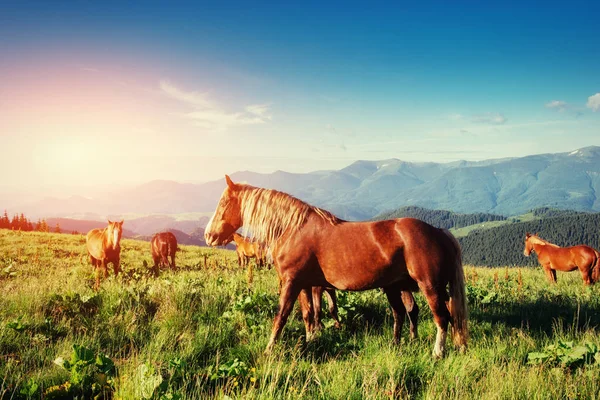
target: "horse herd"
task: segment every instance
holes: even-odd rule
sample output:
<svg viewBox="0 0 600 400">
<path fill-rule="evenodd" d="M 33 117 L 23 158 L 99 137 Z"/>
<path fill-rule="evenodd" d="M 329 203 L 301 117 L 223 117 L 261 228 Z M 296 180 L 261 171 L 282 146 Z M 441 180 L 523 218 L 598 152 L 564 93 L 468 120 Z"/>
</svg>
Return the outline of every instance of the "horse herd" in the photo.
<svg viewBox="0 0 600 400">
<path fill-rule="evenodd" d="M 205 230 L 205 240 L 210 247 L 235 242 L 239 265 L 248 266 L 249 258 L 254 257 L 257 265 L 264 265 L 269 253 L 279 279 L 279 309 L 275 317 L 266 352 L 270 352 L 278 339 L 296 300 L 298 298 L 308 340 L 323 326 L 320 321 L 321 299 L 323 292 L 327 294 L 330 313 L 339 327 L 335 290 L 358 291 L 381 288 L 392 307 L 394 322 L 394 341 L 398 343 L 405 317 L 409 317 L 411 338 L 417 337 L 417 321 L 419 310 L 412 293 L 418 291 L 423 292 L 438 330 L 432 356 L 438 358 L 444 356 L 447 331 L 450 324 L 453 343 L 462 351 L 466 350 L 468 338 L 467 310 L 464 275 L 460 245 L 448 230 L 436 228 L 418 219 L 408 218 L 381 221 L 351 222 L 340 219 L 327 211 L 308 204 L 286 193 L 235 182 L 225 175 L 227 185 L 222 194 L 216 209 Z M 535 250 L 549 280 L 556 283 L 556 271 L 580 270 L 584 284 L 589 285 L 600 279 L 599 252 L 585 245 L 562 248 L 527 232 L 525 239 L 524 256 Z M 107 263 L 113 263 L 115 275 L 120 271 L 120 242 L 123 221 L 109 222 L 107 228 L 91 230 L 86 236 L 87 249 L 96 273 L 95 289 L 99 288 L 101 274 L 108 275 Z M 155 234 L 150 244 L 156 273 L 161 265 L 174 269 L 177 240 L 171 232 Z M 251 239 L 247 239 L 236 232 L 244 228 Z"/>
</svg>

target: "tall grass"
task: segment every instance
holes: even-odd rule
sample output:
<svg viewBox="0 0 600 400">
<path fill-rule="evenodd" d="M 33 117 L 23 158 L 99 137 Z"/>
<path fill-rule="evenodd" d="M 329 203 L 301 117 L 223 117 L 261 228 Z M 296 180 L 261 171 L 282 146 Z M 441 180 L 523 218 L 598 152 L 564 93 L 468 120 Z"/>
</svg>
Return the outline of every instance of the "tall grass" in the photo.
<svg viewBox="0 0 600 400">
<path fill-rule="evenodd" d="M 256 268 L 253 285 L 248 288 L 246 271 L 239 269 L 232 251 L 183 246 L 177 257 L 178 272 L 162 272 L 159 278 L 153 278 L 147 266 L 151 261 L 149 243 L 129 240 L 122 241 L 123 275 L 103 281 L 99 293 L 92 291 L 93 271 L 85 256 L 85 242 L 82 236 L 0 231 L 0 398 L 72 398 L 79 375 L 89 378 L 99 396 L 129 399 L 147 398 L 178 399 L 214 398 L 283 399 L 493 398 L 600 398 L 600 363 L 591 359 L 575 365 L 550 364 L 530 365 L 526 356 L 562 341 L 600 345 L 600 286 L 584 288 L 578 273 L 558 273 L 558 284 L 551 287 L 539 269 L 490 269 L 466 267 L 471 336 L 467 353 L 461 355 L 451 347 L 446 358 L 436 361 L 430 357 L 436 334 L 430 311 L 421 295 L 415 295 L 421 309 L 418 340 L 409 341 L 406 327 L 400 347 L 392 344 L 392 315 L 382 292 L 338 293 L 343 327 L 336 331 L 327 315 L 324 319 L 327 328 L 307 344 L 300 312 L 294 311 L 274 352 L 269 356 L 263 355 L 278 301 L 275 271 Z M 74 345 L 83 346 L 95 355 L 104 354 L 117 366 L 113 377 L 100 373 L 97 366 L 87 365 L 80 373 L 53 363 L 57 358 L 70 359 Z"/>
</svg>

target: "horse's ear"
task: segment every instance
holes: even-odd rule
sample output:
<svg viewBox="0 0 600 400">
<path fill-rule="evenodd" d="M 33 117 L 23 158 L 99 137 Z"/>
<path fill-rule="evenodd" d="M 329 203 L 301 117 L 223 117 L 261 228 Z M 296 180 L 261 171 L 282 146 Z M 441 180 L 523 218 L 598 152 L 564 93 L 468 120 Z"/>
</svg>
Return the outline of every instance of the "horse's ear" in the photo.
<svg viewBox="0 0 600 400">
<path fill-rule="evenodd" d="M 108 220 L 108 223 L 112 225 L 114 223 L 112 221 Z"/>
<path fill-rule="evenodd" d="M 120 226 L 122 226 L 124 222 L 123 218 L 119 223 Z"/>
<path fill-rule="evenodd" d="M 531 237 L 531 233 L 527 232 L 526 233 L 525 237 L 527 238 Z"/>
<path fill-rule="evenodd" d="M 233 190 L 237 189 L 237 186 L 231 179 L 228 175 L 225 175 L 225 177 L 228 187 Z"/>
</svg>

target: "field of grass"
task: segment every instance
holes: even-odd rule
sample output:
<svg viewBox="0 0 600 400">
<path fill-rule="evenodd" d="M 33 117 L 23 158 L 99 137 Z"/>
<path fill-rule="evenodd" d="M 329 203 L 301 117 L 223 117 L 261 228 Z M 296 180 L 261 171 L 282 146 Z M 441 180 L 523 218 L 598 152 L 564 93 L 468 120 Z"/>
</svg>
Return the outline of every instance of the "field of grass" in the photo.
<svg viewBox="0 0 600 400">
<path fill-rule="evenodd" d="M 85 256 L 85 239 L 81 236 L 0 231 L 0 399 L 45 398 L 194 399 L 198 398 L 293 399 L 485 398 L 498 399 L 600 398 L 600 285 L 584 289 L 579 273 L 558 273 L 558 285 L 550 286 L 539 269 L 492 269 L 465 267 L 471 332 L 468 352 L 460 354 L 449 345 L 447 357 L 436 361 L 431 356 L 436 330 L 422 295 L 416 294 L 421 310 L 418 340 L 409 341 L 406 326 L 401 345 L 392 345 L 392 316 L 384 296 L 379 290 L 357 293 L 338 293 L 343 327 L 335 330 L 328 315 L 324 319 L 327 328 L 308 344 L 304 340 L 304 329 L 299 310 L 294 311 L 273 354 L 263 355 L 277 305 L 277 281 L 274 270 L 255 270 L 253 285 L 248 288 L 246 271 L 238 269 L 233 251 L 184 246 L 178 256 L 179 270 L 153 278 L 145 265 L 151 262 L 148 243 L 130 240 L 122 241 L 123 275 L 103 281 L 99 293 L 93 291 L 94 274 Z"/>
</svg>

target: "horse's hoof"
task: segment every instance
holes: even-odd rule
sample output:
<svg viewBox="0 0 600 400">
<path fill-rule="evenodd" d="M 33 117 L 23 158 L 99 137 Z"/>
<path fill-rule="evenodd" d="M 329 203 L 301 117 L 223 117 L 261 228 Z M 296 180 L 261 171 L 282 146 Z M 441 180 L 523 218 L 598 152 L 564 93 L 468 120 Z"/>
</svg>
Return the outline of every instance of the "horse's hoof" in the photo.
<svg viewBox="0 0 600 400">
<path fill-rule="evenodd" d="M 442 359 L 444 356 L 444 351 L 442 350 L 436 349 L 434 348 L 432 355 L 433 359 L 438 360 Z"/>
</svg>

